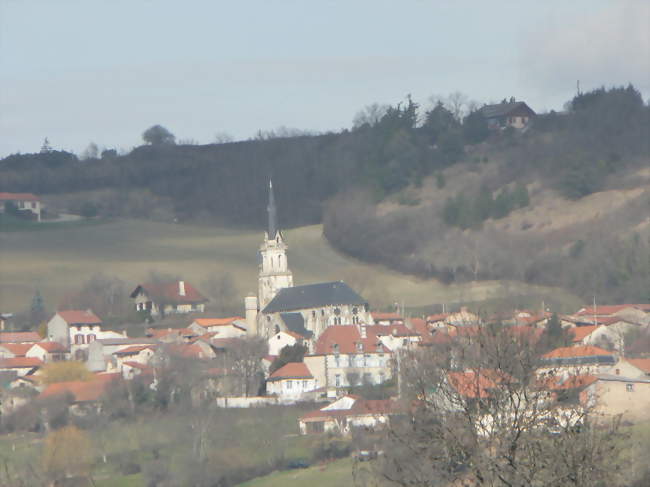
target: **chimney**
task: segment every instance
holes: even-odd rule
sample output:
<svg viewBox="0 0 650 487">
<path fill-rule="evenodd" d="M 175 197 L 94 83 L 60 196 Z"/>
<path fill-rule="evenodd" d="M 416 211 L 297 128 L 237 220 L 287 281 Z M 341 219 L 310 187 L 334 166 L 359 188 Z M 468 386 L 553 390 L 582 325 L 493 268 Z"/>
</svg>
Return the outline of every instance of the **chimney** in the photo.
<svg viewBox="0 0 650 487">
<path fill-rule="evenodd" d="M 184 281 L 180 280 L 178 284 L 179 284 L 179 295 L 181 296 L 185 296 L 186 294 L 185 289 L 185 285 Z"/>
</svg>

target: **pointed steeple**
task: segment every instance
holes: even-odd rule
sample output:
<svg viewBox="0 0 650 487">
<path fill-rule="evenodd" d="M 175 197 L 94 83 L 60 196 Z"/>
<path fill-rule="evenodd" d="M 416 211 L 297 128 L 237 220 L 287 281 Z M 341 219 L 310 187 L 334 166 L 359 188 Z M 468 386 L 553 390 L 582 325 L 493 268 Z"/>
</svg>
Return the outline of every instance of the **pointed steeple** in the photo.
<svg viewBox="0 0 650 487">
<path fill-rule="evenodd" d="M 273 188 L 271 179 L 269 182 L 269 201 L 267 209 L 268 215 L 268 239 L 274 239 L 276 235 L 277 231 L 277 213 L 275 204 Z"/>
</svg>

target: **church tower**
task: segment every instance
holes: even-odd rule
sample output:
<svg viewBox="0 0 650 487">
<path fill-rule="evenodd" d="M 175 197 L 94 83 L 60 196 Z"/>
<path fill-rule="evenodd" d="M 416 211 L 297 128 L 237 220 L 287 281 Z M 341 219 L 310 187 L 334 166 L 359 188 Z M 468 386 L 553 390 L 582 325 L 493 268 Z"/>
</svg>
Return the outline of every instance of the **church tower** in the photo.
<svg viewBox="0 0 650 487">
<path fill-rule="evenodd" d="M 272 183 L 273 182 L 269 181 L 269 203 L 267 208 L 268 216 L 268 229 L 265 233 L 265 237 L 260 249 L 260 257 L 258 287 L 259 309 L 263 310 L 269 302 L 273 299 L 280 289 L 293 287 L 293 279 L 291 271 L 289 269 L 286 254 L 287 246 L 280 231 L 277 227 L 277 212 L 275 204 Z"/>
</svg>

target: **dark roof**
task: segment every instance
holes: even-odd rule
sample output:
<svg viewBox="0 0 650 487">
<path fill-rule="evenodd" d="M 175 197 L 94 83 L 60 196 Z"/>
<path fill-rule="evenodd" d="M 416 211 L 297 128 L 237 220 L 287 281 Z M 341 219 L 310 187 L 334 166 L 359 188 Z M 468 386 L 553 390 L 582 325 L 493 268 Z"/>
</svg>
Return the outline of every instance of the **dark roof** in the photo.
<svg viewBox="0 0 650 487">
<path fill-rule="evenodd" d="M 282 319 L 287 327 L 287 329 L 302 336 L 303 337 L 308 339 L 313 336 L 313 332 L 305 328 L 304 323 L 304 319 L 301 313 L 281 313 L 280 315 Z"/>
<path fill-rule="evenodd" d="M 509 114 L 518 109 L 522 108 L 527 111 L 533 115 L 536 113 L 524 102 L 511 102 L 507 103 L 503 103 L 491 105 L 486 105 L 481 108 L 480 111 L 485 118 L 497 118 L 509 115 Z"/>
<path fill-rule="evenodd" d="M 278 293 L 264 309 L 263 313 L 271 313 L 303 309 L 318 308 L 334 305 L 363 305 L 367 302 L 346 284 L 341 281 L 320 283 L 281 289 Z"/>
</svg>

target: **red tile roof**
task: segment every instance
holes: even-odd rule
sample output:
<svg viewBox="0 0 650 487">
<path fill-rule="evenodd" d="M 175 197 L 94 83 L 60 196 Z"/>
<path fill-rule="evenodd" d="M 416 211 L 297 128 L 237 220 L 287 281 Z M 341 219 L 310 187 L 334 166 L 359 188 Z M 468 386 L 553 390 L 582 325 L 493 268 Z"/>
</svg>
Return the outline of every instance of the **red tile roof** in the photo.
<svg viewBox="0 0 650 487">
<path fill-rule="evenodd" d="M 49 385 L 40 393 L 39 398 L 43 398 L 52 397 L 68 393 L 72 395 L 74 402 L 90 402 L 97 401 L 106 391 L 111 382 L 118 379 L 119 374 L 106 374 L 103 376 L 95 376 L 94 380 L 86 381 L 76 381 L 62 382 Z"/>
<path fill-rule="evenodd" d="M 399 313 L 389 312 L 372 312 L 371 315 L 374 321 L 390 321 L 403 320 L 403 317 Z"/>
<path fill-rule="evenodd" d="M 338 353 L 345 354 L 369 353 L 378 351 L 378 345 L 385 352 L 385 348 L 379 342 L 377 336 L 367 330 L 371 327 L 366 327 L 367 333 L 366 337 L 362 338 L 358 325 L 335 325 L 325 329 L 318 339 L 314 347 L 314 351 L 315 355 L 331 354 L 335 353 L 335 349 L 334 345 L 338 345 Z M 362 344 L 362 350 L 357 350 L 357 344 Z"/>
<path fill-rule="evenodd" d="M 30 348 L 37 346 L 41 347 L 44 350 L 49 353 L 54 353 L 65 352 L 67 351 L 64 346 L 57 342 L 47 341 L 49 342 L 40 342 L 33 345 Z"/>
<path fill-rule="evenodd" d="M 42 339 L 40 335 L 36 332 L 0 332 L 0 343 L 31 343 L 38 342 Z"/>
<path fill-rule="evenodd" d="M 0 368 L 22 368 L 39 367 L 43 365 L 43 363 L 40 359 L 33 357 L 15 357 L 13 358 L 0 359 Z"/>
<path fill-rule="evenodd" d="M 269 378 L 270 381 L 285 379 L 312 379 L 313 376 L 306 365 L 302 362 L 292 362 L 288 363 L 279 369 L 274 372 Z"/>
<path fill-rule="evenodd" d="M 550 380 L 552 381 L 548 384 L 551 389 L 558 390 L 562 390 L 580 388 L 585 387 L 597 381 L 599 379 L 595 376 L 590 374 L 583 374 L 571 376 L 564 380 L 560 380 L 560 378 L 555 377 Z"/>
<path fill-rule="evenodd" d="M 203 358 L 207 358 L 205 353 L 201 346 L 197 344 L 193 343 L 194 344 L 171 344 L 166 347 L 167 351 L 172 354 L 181 357 L 201 359 Z"/>
<path fill-rule="evenodd" d="M 65 310 L 61 311 L 58 311 L 58 315 L 66 321 L 70 325 L 74 324 L 78 324 L 101 325 L 102 321 L 90 310 Z"/>
<path fill-rule="evenodd" d="M 237 316 L 232 317 L 222 318 L 198 318 L 193 321 L 200 326 L 205 327 L 222 326 L 226 326 L 234 324 L 234 321 L 244 320 L 244 318 Z"/>
<path fill-rule="evenodd" d="M 429 322 L 436 322 L 443 321 L 448 317 L 449 317 L 450 313 L 437 313 L 439 314 L 434 314 L 426 316 L 426 321 Z"/>
<path fill-rule="evenodd" d="M 135 290 L 130 294 L 133 299 L 142 291 L 153 301 L 158 303 L 181 304 L 192 304 L 203 303 L 208 301 L 199 291 L 186 281 L 175 281 L 166 283 L 147 283 L 137 286 Z M 180 295 L 180 282 L 182 282 L 185 290 L 185 295 Z"/>
<path fill-rule="evenodd" d="M 25 356 L 26 352 L 35 344 L 32 343 L 5 343 L 0 345 L 1 347 L 7 350 L 16 356 L 20 357 L 21 356 Z"/>
<path fill-rule="evenodd" d="M 568 329 L 570 333 L 573 334 L 573 342 L 580 342 L 598 328 L 601 325 L 592 325 L 588 326 L 581 326 Z"/>
<path fill-rule="evenodd" d="M 625 304 L 619 305 L 599 305 L 595 307 L 587 307 L 580 310 L 575 314 L 581 316 L 585 315 L 592 316 L 595 314 L 597 316 L 608 316 L 627 308 L 631 308 L 644 309 L 641 307 L 645 305 Z M 650 306 L 649 304 L 644 306 Z"/>
<path fill-rule="evenodd" d="M 650 358 L 626 358 L 627 361 L 647 374 L 650 374 Z"/>
<path fill-rule="evenodd" d="M 496 389 L 500 383 L 513 380 L 506 374 L 497 370 L 483 369 L 478 371 L 452 372 L 447 372 L 447 378 L 451 386 L 455 388 L 458 393 L 466 397 L 475 398 L 484 398 L 489 397 L 491 389 Z"/>
<path fill-rule="evenodd" d="M 31 193 L 18 193 L 4 192 L 0 192 L 0 200 L 4 201 L 8 200 L 31 201 L 40 201 L 39 197 Z"/>
<path fill-rule="evenodd" d="M 410 329 L 404 324 L 392 324 L 390 325 L 378 325 L 366 326 L 366 332 L 369 336 L 371 334 L 378 337 L 391 335 L 400 337 L 409 336 L 414 336 L 419 334 L 417 332 Z"/>
<path fill-rule="evenodd" d="M 583 346 L 561 347 L 553 350 L 543 355 L 543 358 L 565 358 L 576 357 L 599 356 L 605 355 L 610 356 L 615 354 L 599 347 L 588 345 Z"/>
</svg>

